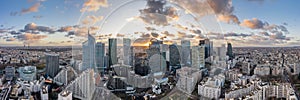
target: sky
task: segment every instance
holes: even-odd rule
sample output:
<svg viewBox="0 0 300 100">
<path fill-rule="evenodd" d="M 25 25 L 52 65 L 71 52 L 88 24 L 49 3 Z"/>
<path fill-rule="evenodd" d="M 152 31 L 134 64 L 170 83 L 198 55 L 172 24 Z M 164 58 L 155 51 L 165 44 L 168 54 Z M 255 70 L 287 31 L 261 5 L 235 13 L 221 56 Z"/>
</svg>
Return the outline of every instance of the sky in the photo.
<svg viewBox="0 0 300 100">
<path fill-rule="evenodd" d="M 300 12 L 299 0 L 166 0 L 165 4 L 158 3 L 150 4 L 150 1 L 144 0 L 1 0 L 0 7 L 1 11 L 0 16 L 0 46 L 21 46 L 25 45 L 38 46 L 62 46 L 79 45 L 86 40 L 88 32 L 96 37 L 97 41 L 106 42 L 108 38 L 129 38 L 134 39 L 137 44 L 147 43 L 150 37 L 160 39 L 169 44 L 176 43 L 180 43 L 179 41 L 185 39 L 190 39 L 194 45 L 201 39 L 208 38 L 212 40 L 216 46 L 229 42 L 238 47 L 257 46 L 277 47 L 278 46 L 300 46 L 299 24 Z M 156 12 L 151 10 L 159 9 L 160 8 L 164 9 Z"/>
</svg>

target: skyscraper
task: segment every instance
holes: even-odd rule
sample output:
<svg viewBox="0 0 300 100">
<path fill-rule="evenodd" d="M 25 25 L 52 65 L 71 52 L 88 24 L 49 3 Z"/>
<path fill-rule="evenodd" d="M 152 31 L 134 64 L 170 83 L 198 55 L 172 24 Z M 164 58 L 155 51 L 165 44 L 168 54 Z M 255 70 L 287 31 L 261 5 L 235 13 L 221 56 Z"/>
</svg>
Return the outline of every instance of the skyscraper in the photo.
<svg viewBox="0 0 300 100">
<path fill-rule="evenodd" d="M 95 53 L 96 51 L 96 57 L 95 55 L 96 63 L 96 71 L 97 69 L 100 73 L 104 73 L 105 67 L 104 63 L 105 59 L 105 44 L 100 42 L 97 42 L 95 46 L 96 50 Z"/>
<path fill-rule="evenodd" d="M 124 61 L 123 63 L 126 65 L 131 65 L 131 57 L 132 59 L 131 55 L 132 57 L 131 52 L 131 40 L 127 38 L 123 38 L 123 53 L 124 59 L 123 57 Z"/>
<path fill-rule="evenodd" d="M 193 46 L 192 49 L 191 55 L 192 67 L 200 69 L 201 68 L 205 67 L 205 46 Z"/>
<path fill-rule="evenodd" d="M 88 40 L 84 42 L 83 43 L 82 45 L 83 49 L 83 53 L 82 58 L 83 62 L 82 66 L 80 70 L 82 71 L 87 69 L 90 68 L 95 68 L 95 63 L 96 65 L 95 60 L 95 39 L 92 35 L 88 33 Z"/>
<path fill-rule="evenodd" d="M 229 59 L 233 59 L 233 56 L 232 47 L 231 43 L 228 43 L 227 46 L 227 53 L 226 53 L 229 57 Z"/>
<path fill-rule="evenodd" d="M 211 56 L 211 55 L 212 49 L 211 51 L 212 47 L 210 47 L 214 45 L 212 45 L 212 41 L 211 43 L 210 40 L 206 38 L 207 39 L 200 40 L 199 42 L 199 46 L 205 46 L 205 58 L 207 58 Z"/>
<path fill-rule="evenodd" d="M 175 45 L 177 44 L 173 44 L 169 46 L 169 48 L 170 54 L 169 52 L 170 58 L 170 66 L 175 67 L 181 67 L 180 63 L 181 61 L 181 57 L 180 53 L 179 46 Z"/>
<path fill-rule="evenodd" d="M 190 62 L 191 64 L 190 59 L 190 41 L 188 40 L 181 40 L 181 60 L 182 62 L 180 63 L 186 66 L 190 66 Z"/>
<path fill-rule="evenodd" d="M 56 75 L 59 71 L 59 55 L 57 54 L 50 54 L 46 53 L 45 55 L 46 59 L 46 74 L 52 77 L 52 78 L 56 76 Z"/>
<path fill-rule="evenodd" d="M 117 64 L 117 39 L 113 38 L 110 38 L 109 41 L 109 52 L 108 50 L 109 54 L 109 67 L 108 65 L 109 69 L 112 65 Z"/>
</svg>

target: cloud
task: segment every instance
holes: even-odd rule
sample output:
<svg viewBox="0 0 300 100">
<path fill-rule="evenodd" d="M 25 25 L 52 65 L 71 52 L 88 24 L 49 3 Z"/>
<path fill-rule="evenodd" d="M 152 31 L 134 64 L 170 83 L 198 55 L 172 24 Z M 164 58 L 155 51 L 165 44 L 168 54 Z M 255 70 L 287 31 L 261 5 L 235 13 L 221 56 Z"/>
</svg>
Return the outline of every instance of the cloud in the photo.
<svg viewBox="0 0 300 100">
<path fill-rule="evenodd" d="M 38 26 L 38 25 L 34 23 L 30 23 L 25 25 L 24 30 L 21 31 L 27 32 L 31 32 L 32 33 L 36 32 L 36 33 L 40 32 L 55 33 L 55 30 L 49 27 L 43 26 Z"/>
<path fill-rule="evenodd" d="M 92 24 L 94 24 L 102 20 L 103 18 L 103 16 L 97 16 L 91 15 L 93 16 L 88 16 L 84 19 L 83 19 L 81 23 L 85 25 Z"/>
<path fill-rule="evenodd" d="M 107 0 L 86 0 L 83 5 L 83 8 L 79 11 L 83 12 L 88 11 L 89 12 L 94 11 L 94 12 L 99 10 L 101 6 L 102 7 L 108 7 L 108 3 Z"/>
<path fill-rule="evenodd" d="M 159 34 L 157 33 L 152 32 L 151 35 L 151 36 L 155 38 L 159 37 Z"/>
<path fill-rule="evenodd" d="M 14 41 L 17 39 L 15 38 L 11 37 L 6 39 L 7 42 Z"/>
<path fill-rule="evenodd" d="M 22 9 L 21 13 L 24 14 L 34 12 L 38 12 L 38 9 L 40 6 L 41 5 L 40 2 L 39 2 L 35 3 L 35 4 L 28 8 Z"/>
<path fill-rule="evenodd" d="M 152 27 L 146 27 L 144 28 L 148 31 L 155 31 L 158 30 Z"/>
<path fill-rule="evenodd" d="M 218 20 L 221 21 L 225 22 L 229 24 L 231 23 L 240 24 L 240 22 L 237 16 L 235 15 L 218 15 Z"/>
<path fill-rule="evenodd" d="M 94 26 L 90 27 L 80 26 L 73 26 L 73 27 L 70 31 L 69 29 L 67 36 L 66 34 L 67 37 L 71 36 L 75 35 L 73 36 L 86 37 L 88 33 L 88 29 L 90 33 L 90 34 L 95 35 L 96 33 L 99 29 L 99 28 Z"/>
<path fill-rule="evenodd" d="M 14 29 L 14 26 L 7 28 L 0 28 L 0 33 L 4 33 L 8 32 L 13 29 Z M 2 27 L 2 26 L 1 25 L 1 27 Z"/>
<path fill-rule="evenodd" d="M 143 9 L 140 10 L 140 16 L 134 17 L 133 18 L 137 18 L 143 21 L 144 23 L 157 25 L 160 26 L 168 26 L 171 21 L 178 20 L 179 18 L 179 14 L 178 16 L 177 9 L 175 7 L 165 6 L 165 2 L 161 1 L 153 0 L 147 0 L 147 8 Z M 132 20 L 132 17 L 131 19 L 128 19 L 128 21 Z"/>
<path fill-rule="evenodd" d="M 165 31 L 160 33 L 167 37 L 175 37 L 175 35 L 168 32 L 169 31 Z"/>
<path fill-rule="evenodd" d="M 269 36 L 271 35 L 267 32 L 258 32 L 264 36 Z"/>
<path fill-rule="evenodd" d="M 148 46 L 151 39 L 152 38 L 139 38 L 133 41 L 133 46 Z"/>
<path fill-rule="evenodd" d="M 9 33 L 12 35 L 18 35 L 23 33 L 16 31 L 15 31 L 10 31 Z"/>
<path fill-rule="evenodd" d="M 10 16 L 16 16 L 18 13 L 19 12 L 10 12 Z"/>
<path fill-rule="evenodd" d="M 37 20 L 41 19 L 42 18 L 44 17 L 40 15 L 36 15 L 32 17 L 35 18 Z"/>
<path fill-rule="evenodd" d="M 260 20 L 256 18 L 252 18 L 254 19 L 245 19 L 240 25 L 248 28 L 255 29 L 263 29 L 265 24 L 265 23 Z"/>
<path fill-rule="evenodd" d="M 240 34 L 232 32 L 230 32 L 223 35 L 226 37 L 244 37 L 253 36 L 251 34 L 247 34 L 241 33 Z"/>
<path fill-rule="evenodd" d="M 150 34 L 142 33 L 143 34 L 139 37 L 144 38 L 150 38 L 152 36 Z"/>
<path fill-rule="evenodd" d="M 34 34 L 30 33 L 24 33 L 26 34 L 21 34 L 16 36 L 17 39 L 21 41 L 38 41 L 47 37 L 47 35 Z"/>
<path fill-rule="evenodd" d="M 60 32 L 68 32 L 72 30 L 73 30 L 73 26 L 63 26 L 65 27 L 62 27 L 56 31 Z"/>
<path fill-rule="evenodd" d="M 290 40 L 290 38 L 286 37 L 282 32 L 278 32 L 274 34 L 271 34 L 270 37 L 272 39 L 285 40 Z"/>
<path fill-rule="evenodd" d="M 118 32 L 117 37 L 124 37 L 126 35 L 119 33 Z"/>
<path fill-rule="evenodd" d="M 171 25 L 174 27 L 185 31 L 189 29 L 189 28 L 180 24 L 174 24 L 176 25 Z"/>
</svg>

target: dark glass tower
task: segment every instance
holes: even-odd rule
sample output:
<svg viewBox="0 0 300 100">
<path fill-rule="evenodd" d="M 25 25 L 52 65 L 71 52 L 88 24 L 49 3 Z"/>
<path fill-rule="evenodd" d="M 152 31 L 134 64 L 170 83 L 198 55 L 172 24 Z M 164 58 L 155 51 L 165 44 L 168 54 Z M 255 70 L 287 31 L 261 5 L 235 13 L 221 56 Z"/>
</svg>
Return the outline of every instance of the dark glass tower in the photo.
<svg viewBox="0 0 300 100">
<path fill-rule="evenodd" d="M 226 53 L 229 57 L 230 60 L 233 59 L 234 56 L 233 55 L 232 47 L 231 43 L 228 43 L 227 46 L 227 53 Z"/>
</svg>

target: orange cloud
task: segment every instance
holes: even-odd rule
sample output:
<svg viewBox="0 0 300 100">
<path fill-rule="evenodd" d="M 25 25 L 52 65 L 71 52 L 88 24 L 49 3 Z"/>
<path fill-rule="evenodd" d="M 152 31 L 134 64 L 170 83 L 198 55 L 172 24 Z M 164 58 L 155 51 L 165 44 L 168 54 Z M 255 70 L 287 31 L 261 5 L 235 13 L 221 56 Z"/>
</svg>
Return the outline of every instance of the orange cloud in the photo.
<svg viewBox="0 0 300 100">
<path fill-rule="evenodd" d="M 98 11 L 100 7 L 108 7 L 108 5 L 107 0 L 86 0 L 83 5 L 83 8 L 79 11 L 83 12 L 88 11 L 89 12 L 94 11 Z"/>
<path fill-rule="evenodd" d="M 218 15 L 218 20 L 221 21 L 228 23 L 232 23 L 239 24 L 240 22 L 237 16 L 233 15 Z"/>
<path fill-rule="evenodd" d="M 36 3 L 32 6 L 26 9 L 22 9 L 21 13 L 24 14 L 34 12 L 38 12 L 38 8 L 40 7 L 40 2 Z"/>
<path fill-rule="evenodd" d="M 262 29 L 264 27 L 264 23 L 260 20 L 256 19 L 258 18 L 255 18 L 251 19 L 246 19 L 239 25 L 253 29 Z"/>
</svg>

